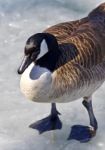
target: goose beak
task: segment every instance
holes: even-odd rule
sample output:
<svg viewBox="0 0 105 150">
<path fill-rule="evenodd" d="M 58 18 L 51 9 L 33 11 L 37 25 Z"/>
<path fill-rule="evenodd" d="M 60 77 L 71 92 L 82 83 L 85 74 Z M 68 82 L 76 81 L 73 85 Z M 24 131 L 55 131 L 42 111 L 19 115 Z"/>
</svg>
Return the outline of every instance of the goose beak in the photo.
<svg viewBox="0 0 105 150">
<path fill-rule="evenodd" d="M 19 73 L 17 74 L 22 74 L 28 66 L 32 63 L 32 58 L 31 60 L 29 56 L 24 56 L 24 57 L 20 66 L 17 72 Z"/>
</svg>

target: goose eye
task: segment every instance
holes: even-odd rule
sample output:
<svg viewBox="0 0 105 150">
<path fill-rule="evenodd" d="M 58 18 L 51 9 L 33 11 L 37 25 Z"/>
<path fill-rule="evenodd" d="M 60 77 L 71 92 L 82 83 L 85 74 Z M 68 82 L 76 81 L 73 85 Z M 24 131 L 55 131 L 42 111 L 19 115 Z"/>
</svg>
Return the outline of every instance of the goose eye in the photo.
<svg viewBox="0 0 105 150">
<path fill-rule="evenodd" d="M 29 48 L 25 48 L 25 52 L 24 50 L 25 54 L 25 55 L 29 55 L 34 52 L 35 48 L 36 47 L 33 47 Z"/>
<path fill-rule="evenodd" d="M 33 52 L 31 56 L 31 59 L 34 60 L 36 59 L 39 52 L 37 51 L 35 52 Z"/>
<path fill-rule="evenodd" d="M 32 61 L 35 57 L 35 53 L 32 53 L 31 57 Z"/>
</svg>

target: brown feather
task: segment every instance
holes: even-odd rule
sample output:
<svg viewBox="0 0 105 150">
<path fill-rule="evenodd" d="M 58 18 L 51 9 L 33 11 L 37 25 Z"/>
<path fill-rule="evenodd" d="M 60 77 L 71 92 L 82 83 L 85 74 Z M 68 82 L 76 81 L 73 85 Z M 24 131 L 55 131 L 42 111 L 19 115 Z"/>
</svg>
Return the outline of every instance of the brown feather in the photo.
<svg viewBox="0 0 105 150">
<path fill-rule="evenodd" d="M 71 92 L 75 89 L 82 89 L 86 87 L 88 91 L 88 87 L 93 86 L 94 90 L 95 91 L 105 79 L 105 2 L 91 12 L 87 17 L 80 20 L 69 22 L 61 23 L 57 25 L 51 27 L 44 31 L 45 32 L 52 34 L 55 36 L 58 42 L 59 46 L 59 48 L 62 54 L 57 63 L 58 68 L 55 72 L 54 84 L 55 88 L 55 96 L 56 98 L 63 94 L 69 92 L 67 91 L 71 91 Z M 97 87 L 96 85 L 97 82 Z M 91 95 L 91 90 L 90 93 Z"/>
</svg>

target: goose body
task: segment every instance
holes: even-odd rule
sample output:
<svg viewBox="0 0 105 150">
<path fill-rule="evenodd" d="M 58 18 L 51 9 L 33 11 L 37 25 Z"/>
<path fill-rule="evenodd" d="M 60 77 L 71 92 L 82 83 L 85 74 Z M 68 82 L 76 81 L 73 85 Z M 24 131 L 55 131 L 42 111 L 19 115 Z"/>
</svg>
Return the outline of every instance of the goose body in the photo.
<svg viewBox="0 0 105 150">
<path fill-rule="evenodd" d="M 24 72 L 21 77 L 21 81 L 20 84 L 21 90 L 25 96 L 29 99 L 33 101 L 40 102 L 59 102 L 57 103 L 64 102 L 69 102 L 78 99 L 82 97 L 89 96 L 99 88 L 104 81 L 105 79 L 105 37 L 105 33 L 104 29 L 105 25 L 103 24 L 102 23 L 97 13 L 105 10 L 100 7 L 103 7 L 105 4 L 104 4 L 98 8 L 97 9 L 92 11 L 87 17 L 80 20 L 75 21 L 71 22 L 67 22 L 56 25 L 44 31 L 44 33 L 48 33 L 52 34 L 56 37 L 59 47 L 59 57 L 56 63 L 55 69 L 52 73 L 47 68 L 38 66 L 38 64 L 33 63 L 33 65 L 31 64 Z M 100 18 L 105 18 L 105 13 L 102 17 Z M 54 59 L 53 55 L 50 59 Z M 31 73 L 34 78 L 32 80 Z M 39 77 L 36 78 L 36 77 L 39 73 Z M 48 60 L 43 60 L 46 61 Z M 52 63 L 54 62 L 49 62 Z"/>
<path fill-rule="evenodd" d="M 27 40 L 24 52 L 25 56 L 19 69 L 17 73 L 21 74 L 20 87 L 22 92 L 26 97 L 26 98 L 35 102 L 47 103 L 52 103 L 51 113 L 48 117 L 41 120 L 31 125 L 30 127 L 36 129 L 41 133 L 51 130 L 60 129 L 62 128 L 62 124 L 58 116 L 61 114 L 57 111 L 55 103 L 63 103 L 73 101 L 83 97 L 83 104 L 87 110 L 89 115 L 90 123 L 90 127 L 76 126 L 79 135 L 76 136 L 75 139 L 81 141 L 89 141 L 96 133 L 98 126 L 96 118 L 95 118 L 92 106 L 92 95 L 102 84 L 105 80 L 105 2 L 91 12 L 87 17 L 76 21 L 61 23 L 51 27 L 47 29 L 42 33 L 40 33 L 33 35 Z M 74 132 L 73 135 L 77 135 Z M 71 139 L 71 135 L 68 139 Z"/>
</svg>

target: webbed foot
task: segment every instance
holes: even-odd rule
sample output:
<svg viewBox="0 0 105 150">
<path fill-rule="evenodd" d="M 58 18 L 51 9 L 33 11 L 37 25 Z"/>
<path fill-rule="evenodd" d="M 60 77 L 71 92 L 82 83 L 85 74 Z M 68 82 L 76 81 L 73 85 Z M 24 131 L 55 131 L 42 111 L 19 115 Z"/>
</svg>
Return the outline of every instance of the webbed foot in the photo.
<svg viewBox="0 0 105 150">
<path fill-rule="evenodd" d="M 79 125 L 75 125 L 73 126 L 72 127 L 71 132 L 68 138 L 68 140 L 74 140 L 72 139 L 82 142 L 87 142 L 91 140 L 95 135 L 96 134 L 96 130 L 91 127 Z"/>
<path fill-rule="evenodd" d="M 60 114 L 56 109 L 56 107 L 54 103 L 52 105 L 51 115 L 50 115 L 47 117 L 34 123 L 29 126 L 31 128 L 35 129 L 39 131 L 39 134 L 41 134 L 45 132 L 53 130 L 60 129 L 62 128 L 62 124 L 60 120 L 58 115 L 60 115 Z"/>
<path fill-rule="evenodd" d="M 96 132 L 98 128 L 98 124 L 93 111 L 92 102 L 92 97 L 84 97 L 83 104 L 85 107 L 89 115 L 90 125 L 90 127 L 87 126 L 77 125 L 72 126 L 71 132 L 68 138 L 68 140 L 74 139 L 79 141 L 82 142 L 87 142 L 91 140 L 96 134 Z"/>
</svg>

